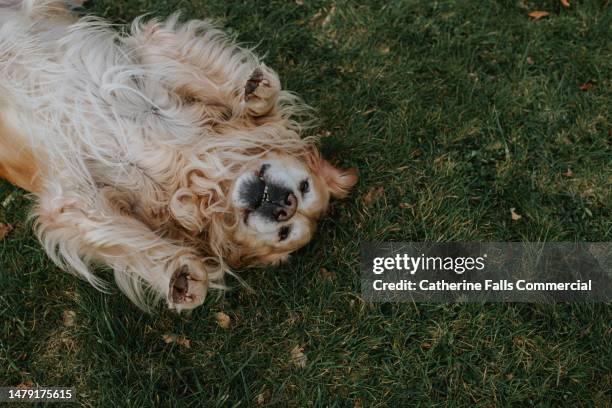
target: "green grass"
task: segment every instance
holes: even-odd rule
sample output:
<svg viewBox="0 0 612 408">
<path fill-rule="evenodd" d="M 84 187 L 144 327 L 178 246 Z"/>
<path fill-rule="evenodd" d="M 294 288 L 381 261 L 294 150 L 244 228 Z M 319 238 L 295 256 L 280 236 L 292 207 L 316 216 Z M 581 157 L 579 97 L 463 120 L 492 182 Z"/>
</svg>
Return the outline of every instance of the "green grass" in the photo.
<svg viewBox="0 0 612 408">
<path fill-rule="evenodd" d="M 285 87 L 298 93 L 319 111 L 322 150 L 335 162 L 359 167 L 362 178 L 349 199 L 335 203 L 314 241 L 281 268 L 241 273 L 255 291 L 237 288 L 218 298 L 212 297 L 188 319 L 160 309 L 157 315 L 144 315 L 117 292 L 105 295 L 53 267 L 24 223 L 29 199 L 6 183 L 0 184 L 0 201 L 13 197 L 0 211 L 0 219 L 17 227 L 0 245 L 0 384 L 13 385 L 30 380 L 42 386 L 77 386 L 80 403 L 86 406 L 250 406 L 262 401 L 269 406 L 610 406 L 612 397 L 612 307 L 604 304 L 531 305 L 527 304 L 369 304 L 360 298 L 359 245 L 367 241 L 611 241 L 611 142 L 612 11 L 607 1 L 573 1 L 567 10 L 557 1 L 372 1 L 368 2 L 276 1 L 103 1 L 87 5 L 87 12 L 123 23 L 146 11 L 161 17 L 181 8 L 187 18 L 215 18 L 245 45 L 257 44 L 267 63 L 279 71 Z M 161 336 L 172 333 L 191 339 L 191 348 L 161 342 Z M 304 369 L 291 362 L 291 349 L 302 345 L 307 360 Z M 231 330 L 219 328 L 214 317 L 221 310 L 232 318 Z M 369 206 L 361 199 L 369 190 L 382 186 L 385 191 Z M 65 328 L 60 319 L 64 310 L 76 311 L 76 326 Z M 533 10 L 550 10 L 551 16 L 534 22 L 526 14 Z M 512 222 L 510 207 L 523 217 Z M 579 87 L 587 81 L 595 85 L 585 92 Z M 326 268 L 333 277 L 324 278 L 319 269 Z"/>
</svg>

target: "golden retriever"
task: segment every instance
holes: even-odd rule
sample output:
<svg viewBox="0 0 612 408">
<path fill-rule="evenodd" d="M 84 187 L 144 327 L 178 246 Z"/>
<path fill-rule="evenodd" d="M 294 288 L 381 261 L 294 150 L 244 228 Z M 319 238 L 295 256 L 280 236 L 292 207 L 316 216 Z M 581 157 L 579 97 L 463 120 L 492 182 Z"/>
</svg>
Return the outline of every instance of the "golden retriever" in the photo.
<svg viewBox="0 0 612 408">
<path fill-rule="evenodd" d="M 73 16 L 64 2 L 57 0 L 0 0 L 0 176 L 34 194 L 37 203 L 32 214 L 41 243 L 54 262 L 103 289 L 107 284 L 92 272 L 91 263 L 100 262 L 112 268 L 119 287 L 138 305 L 144 307 L 162 298 L 176 311 L 192 309 L 202 303 L 209 288 L 223 288 L 223 276 L 233 268 L 275 264 L 311 240 L 318 221 L 327 210 L 330 197 L 344 197 L 357 180 L 355 169 L 340 170 L 321 158 L 312 138 L 301 138 L 300 114 L 308 109 L 297 97 L 282 89 L 278 75 L 249 50 L 239 47 L 206 20 L 181 23 L 175 15 L 164 21 L 137 19 L 121 33 L 111 28 L 110 24 L 98 18 Z"/>
</svg>

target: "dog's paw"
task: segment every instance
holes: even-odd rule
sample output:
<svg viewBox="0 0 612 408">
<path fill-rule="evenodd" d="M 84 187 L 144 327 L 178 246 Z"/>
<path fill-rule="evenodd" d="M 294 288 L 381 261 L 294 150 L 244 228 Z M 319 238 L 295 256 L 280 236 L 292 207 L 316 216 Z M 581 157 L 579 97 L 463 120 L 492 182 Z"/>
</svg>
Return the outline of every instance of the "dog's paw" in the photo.
<svg viewBox="0 0 612 408">
<path fill-rule="evenodd" d="M 280 91 L 280 81 L 275 73 L 264 66 L 260 66 L 254 70 L 246 82 L 244 89 L 244 98 L 247 113 L 252 116 L 262 116 L 270 112 L 275 105 Z"/>
<path fill-rule="evenodd" d="M 185 310 L 191 310 L 202 304 L 206 296 L 208 287 L 208 279 L 207 274 L 202 263 L 196 259 L 190 257 L 183 262 L 179 268 L 175 270 L 171 278 L 169 286 L 168 299 L 169 307 L 179 312 Z"/>
</svg>

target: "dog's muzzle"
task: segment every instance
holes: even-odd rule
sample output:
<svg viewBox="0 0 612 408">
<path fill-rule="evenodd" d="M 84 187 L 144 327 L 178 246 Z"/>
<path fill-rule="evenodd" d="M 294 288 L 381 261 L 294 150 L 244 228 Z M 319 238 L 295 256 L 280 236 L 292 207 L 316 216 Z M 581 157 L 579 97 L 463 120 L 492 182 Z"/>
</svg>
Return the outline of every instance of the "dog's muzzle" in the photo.
<svg viewBox="0 0 612 408">
<path fill-rule="evenodd" d="M 265 167 L 263 167 L 258 176 L 244 183 L 241 187 L 240 195 L 241 199 L 248 204 L 248 211 L 258 214 L 273 221 L 280 222 L 286 221 L 290 219 L 295 215 L 298 205 L 298 200 L 295 194 L 291 190 L 280 184 L 273 181 L 267 180 L 264 176 Z"/>
</svg>

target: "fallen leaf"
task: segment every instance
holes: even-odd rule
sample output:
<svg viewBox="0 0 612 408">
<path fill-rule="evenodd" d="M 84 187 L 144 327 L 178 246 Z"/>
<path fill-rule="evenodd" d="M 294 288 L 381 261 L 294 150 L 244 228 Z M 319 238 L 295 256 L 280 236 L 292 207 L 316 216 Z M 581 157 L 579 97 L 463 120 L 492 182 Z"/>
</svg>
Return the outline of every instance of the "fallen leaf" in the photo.
<svg viewBox="0 0 612 408">
<path fill-rule="evenodd" d="M 569 0 L 560 0 L 561 3 L 563 7 L 567 8 L 571 7 L 570 6 Z"/>
<path fill-rule="evenodd" d="M 321 267 L 319 271 L 320 275 L 321 275 L 322 279 L 327 280 L 334 280 L 336 276 L 334 272 L 330 272 L 329 270 L 323 267 Z"/>
<path fill-rule="evenodd" d="M 570 178 L 571 178 L 575 175 L 574 174 L 570 168 L 568 168 L 566 172 L 563 173 L 564 176 Z"/>
<path fill-rule="evenodd" d="M 521 219 L 522 217 L 521 215 L 515 212 L 515 208 L 511 208 L 510 210 L 511 216 L 512 221 L 517 221 Z"/>
<path fill-rule="evenodd" d="M 363 405 L 361 400 L 360 398 L 356 398 L 354 402 L 354 408 L 362 408 Z"/>
<path fill-rule="evenodd" d="M 368 192 L 363 198 L 363 200 L 366 205 L 367 206 L 371 206 L 376 199 L 384 193 L 384 187 L 380 186 L 376 187 L 372 187 Z"/>
<path fill-rule="evenodd" d="M 591 82 L 589 81 L 580 85 L 580 90 L 584 91 L 588 91 L 592 89 L 595 85 Z"/>
<path fill-rule="evenodd" d="M 421 344 L 421 348 L 425 350 L 427 350 L 431 349 L 432 346 L 431 343 L 427 342 L 425 342 Z"/>
<path fill-rule="evenodd" d="M 229 329 L 229 328 L 231 324 L 231 320 L 230 316 L 229 316 L 223 312 L 217 312 L 215 316 L 218 324 L 221 328 L 225 329 Z"/>
<path fill-rule="evenodd" d="M 298 368 L 303 368 L 305 367 L 307 362 L 307 358 L 305 354 L 303 353 L 304 349 L 304 348 L 298 345 L 294 347 L 291 351 L 291 358 L 295 366 L 300 367 Z"/>
<path fill-rule="evenodd" d="M 267 402 L 269 401 L 271 394 L 269 390 L 268 389 L 264 389 L 264 391 L 257 395 L 255 401 L 257 405 L 263 405 Z"/>
<path fill-rule="evenodd" d="M 384 55 L 388 54 L 390 51 L 390 47 L 386 45 L 383 44 L 378 47 L 379 52 Z"/>
<path fill-rule="evenodd" d="M 173 335 L 169 335 L 167 334 L 162 336 L 162 339 L 166 344 L 175 343 L 179 345 L 183 346 L 189 349 L 191 345 L 191 341 L 182 336 Z"/>
<path fill-rule="evenodd" d="M 531 12 L 527 15 L 535 20 L 538 20 L 542 18 L 546 17 L 550 15 L 550 13 L 545 11 L 533 11 Z"/>
<path fill-rule="evenodd" d="M 75 322 L 76 313 L 74 311 L 70 310 L 65 310 L 62 314 L 62 321 L 65 327 L 70 327 L 74 326 Z"/>
<path fill-rule="evenodd" d="M 399 204 L 399 207 L 403 209 L 408 209 L 414 207 L 414 204 L 406 203 L 404 202 Z"/>
<path fill-rule="evenodd" d="M 8 224 L 0 223 L 0 240 L 4 239 L 10 232 L 13 228 L 10 224 Z"/>
<path fill-rule="evenodd" d="M 528 56 L 526 59 L 527 64 L 529 65 L 533 65 L 534 63 L 534 61 L 532 57 Z"/>
<path fill-rule="evenodd" d="M 25 389 L 32 388 L 34 385 L 33 381 L 28 379 L 17 385 L 16 388 L 21 389 Z"/>
</svg>

